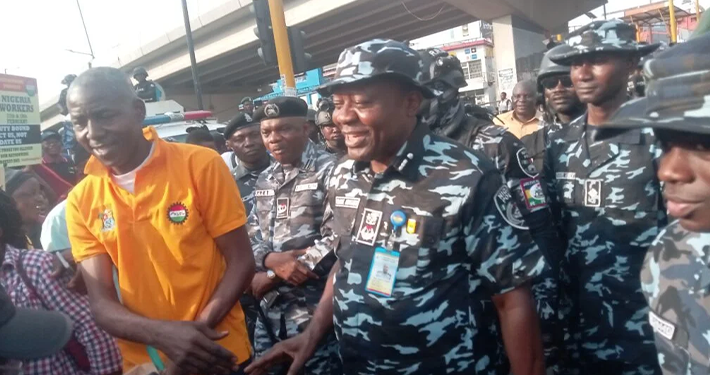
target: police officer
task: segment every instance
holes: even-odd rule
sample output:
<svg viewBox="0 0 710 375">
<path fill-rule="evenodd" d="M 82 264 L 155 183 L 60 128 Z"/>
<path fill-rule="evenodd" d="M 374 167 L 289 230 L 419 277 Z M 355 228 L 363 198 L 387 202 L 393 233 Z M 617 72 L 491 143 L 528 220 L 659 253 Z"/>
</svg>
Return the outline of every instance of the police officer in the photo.
<svg viewBox="0 0 710 375">
<path fill-rule="evenodd" d="M 593 22 L 578 31 L 580 35 L 572 38 L 573 51 L 549 56 L 554 63 L 571 66 L 571 78 L 580 100 L 588 106 L 587 115 L 578 118 L 562 130 L 553 134 L 545 156 L 546 172 L 553 210 L 560 219 L 568 243 L 562 270 L 567 306 L 564 320 L 568 322 L 567 348 L 571 357 L 569 373 L 598 374 L 654 374 L 658 372 L 651 330 L 647 320 L 648 307 L 644 300 L 638 275 L 646 252 L 653 239 L 667 222 L 660 184 L 655 173 L 660 151 L 657 147 L 652 132 L 637 130 L 601 141 L 595 141 L 595 135 L 613 113 L 627 100 L 626 83 L 640 56 L 651 52 L 655 46 L 640 46 L 635 41 L 635 27 L 616 20 Z"/>
<path fill-rule="evenodd" d="M 332 119 L 333 109 L 333 104 L 331 99 L 327 98 L 321 98 L 317 104 L 318 110 L 315 116 L 315 122 L 320 131 L 326 151 L 334 155 L 338 158 L 344 156 L 347 152 L 343 135 L 339 128 L 334 124 Z"/>
<path fill-rule="evenodd" d="M 267 152 L 261 137 L 259 122 L 247 113 L 240 113 L 229 121 L 224 131 L 224 135 L 228 145 L 233 150 L 234 164 L 236 165 L 233 175 L 238 186 L 246 211 L 250 213 L 253 207 L 254 197 L 253 191 L 258 177 L 271 163 L 271 159 Z"/>
<path fill-rule="evenodd" d="M 484 154 L 490 158 L 503 176 L 517 203 L 515 208 L 509 215 L 503 216 L 509 224 L 530 231 L 534 239 L 546 255 L 549 263 L 558 263 L 564 250 L 553 222 L 551 213 L 547 205 L 543 184 L 521 141 L 503 127 L 494 125 L 488 116 L 470 116 L 465 113 L 465 107 L 459 96 L 459 89 L 467 85 L 460 62 L 457 58 L 439 49 L 433 48 L 420 51 L 425 73 L 431 79 L 424 84 L 437 96 L 423 109 L 430 109 L 424 116 L 435 134 L 450 138 Z M 533 286 L 533 290 L 542 324 L 542 330 L 548 366 L 555 367 L 562 335 L 557 317 L 557 277 L 552 266 L 547 273 Z"/>
<path fill-rule="evenodd" d="M 544 364 L 535 308 L 527 283 L 546 267 L 544 259 L 525 231 L 520 231 L 506 222 L 504 216 L 514 205 L 509 191 L 495 167 L 485 156 L 446 138 L 435 135 L 416 117 L 424 96 L 434 96 L 416 79 L 423 74 L 419 54 L 401 42 L 377 39 L 346 49 L 340 56 L 334 80 L 322 87 L 323 94 L 332 93 L 335 109 L 333 118 L 345 136 L 349 159 L 342 159 L 330 180 L 328 222 L 336 237 L 338 262 L 332 271 L 328 285 L 314 318 L 304 334 L 283 343 L 246 371 L 258 375 L 271 363 L 294 357 L 289 374 L 295 374 L 312 352 L 322 336 L 335 323 L 345 374 L 507 374 L 503 343 L 514 374 L 543 374 Z"/>
<path fill-rule="evenodd" d="M 262 300 L 260 315 L 255 329 L 254 348 L 257 356 L 262 355 L 277 342 L 294 336 L 307 328 L 325 287 L 326 277 L 333 263 L 331 240 L 322 241 L 321 228 L 326 203 L 325 196 L 328 180 L 334 164 L 334 157 L 317 147 L 308 139 L 307 105 L 302 99 L 291 97 L 280 97 L 257 109 L 254 120 L 259 121 L 263 142 L 276 161 L 259 175 L 254 190 L 255 202 L 248 223 L 258 231 L 252 242 L 257 267 L 257 273 L 252 284 L 252 292 L 255 297 Z M 313 359 L 306 366 L 306 374 L 335 374 L 341 370 L 337 352 L 337 343 L 331 329 L 330 335 L 319 348 Z M 319 278 L 315 265 L 322 267 Z"/>
<path fill-rule="evenodd" d="M 241 102 L 240 103 L 240 109 L 242 113 L 247 114 L 252 117 L 254 113 L 254 105 L 253 100 L 252 98 L 247 96 L 247 97 L 242 98 Z"/>
<path fill-rule="evenodd" d="M 141 67 L 137 67 L 133 72 L 133 78 L 138 82 L 134 87 L 137 95 L 145 102 L 156 102 L 164 99 L 164 92 L 161 86 L 151 80 L 148 80 L 148 74 L 145 68 Z"/>
<path fill-rule="evenodd" d="M 646 64 L 644 74 L 648 83 L 648 97 L 627 103 L 610 119 L 608 127 L 630 129 L 653 128 L 664 150 L 658 171 L 658 178 L 665 183 L 664 194 L 670 215 L 677 219 L 660 234 L 646 256 L 641 276 L 642 288 L 651 310 L 648 317 L 654 333 L 659 362 L 664 374 L 710 374 L 710 345 L 707 340 L 707 333 L 710 329 L 710 270 L 707 263 L 710 258 L 710 124 L 710 86 L 706 85 L 710 78 L 710 35 L 707 34 L 663 52 Z"/>
<path fill-rule="evenodd" d="M 537 81 L 538 92 L 542 97 L 544 111 L 543 118 L 536 132 L 525 136 L 521 139 L 532 158 L 537 171 L 543 170 L 543 163 L 547 140 L 551 134 L 559 130 L 584 113 L 586 106 L 581 104 L 572 84 L 569 66 L 556 64 L 549 59 L 551 55 L 572 52 L 572 47 L 566 44 L 561 44 L 551 49 L 543 56 Z"/>
</svg>

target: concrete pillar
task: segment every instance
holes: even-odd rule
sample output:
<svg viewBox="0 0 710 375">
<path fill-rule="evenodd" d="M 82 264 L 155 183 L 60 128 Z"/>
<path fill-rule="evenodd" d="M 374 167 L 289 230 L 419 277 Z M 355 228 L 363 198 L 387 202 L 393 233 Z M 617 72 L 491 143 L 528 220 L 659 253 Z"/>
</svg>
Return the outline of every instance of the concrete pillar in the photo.
<svg viewBox="0 0 710 375">
<path fill-rule="evenodd" d="M 542 41 L 546 39 L 545 30 L 529 21 L 514 15 L 509 15 L 493 20 L 493 30 L 497 88 L 499 97 L 500 92 L 505 91 L 511 99 L 512 90 L 516 83 L 522 80 L 531 79 L 536 77 L 546 47 Z"/>
</svg>

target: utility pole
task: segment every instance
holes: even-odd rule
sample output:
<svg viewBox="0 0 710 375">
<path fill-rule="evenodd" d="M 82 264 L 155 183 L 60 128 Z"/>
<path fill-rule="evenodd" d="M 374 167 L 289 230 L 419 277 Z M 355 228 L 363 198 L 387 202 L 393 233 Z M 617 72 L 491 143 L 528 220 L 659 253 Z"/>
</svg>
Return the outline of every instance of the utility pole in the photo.
<svg viewBox="0 0 710 375">
<path fill-rule="evenodd" d="M 192 75 L 194 88 L 197 100 L 197 105 L 199 110 L 204 110 L 202 98 L 202 91 L 198 73 L 196 60 L 189 16 L 187 4 L 187 0 L 182 0 L 182 5 L 183 11 L 186 36 L 188 51 L 190 56 Z"/>
<path fill-rule="evenodd" d="M 670 30 L 671 42 L 676 44 L 677 40 L 677 19 L 676 21 L 674 2 L 673 0 L 669 0 L 668 2 L 669 6 Z"/>
<path fill-rule="evenodd" d="M 79 0 L 76 0 L 77 6 L 80 16 L 87 41 L 90 53 L 91 54 L 88 54 L 92 59 L 88 64 L 89 69 L 93 68 L 92 67 L 92 63 L 95 58 L 92 46 L 84 19 L 82 10 L 80 4 Z"/>
<path fill-rule="evenodd" d="M 288 32 L 285 21 L 285 17 L 283 7 L 283 0 L 268 0 L 272 24 L 275 46 L 280 73 L 284 84 L 284 89 L 283 91 L 285 96 L 296 96 L 296 90 L 294 72 Z"/>
</svg>

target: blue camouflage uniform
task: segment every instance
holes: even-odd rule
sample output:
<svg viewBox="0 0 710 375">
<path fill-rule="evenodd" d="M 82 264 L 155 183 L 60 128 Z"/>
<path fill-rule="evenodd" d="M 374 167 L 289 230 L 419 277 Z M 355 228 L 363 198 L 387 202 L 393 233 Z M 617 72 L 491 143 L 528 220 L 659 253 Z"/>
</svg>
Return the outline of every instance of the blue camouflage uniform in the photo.
<svg viewBox="0 0 710 375">
<path fill-rule="evenodd" d="M 562 334 L 557 314 L 559 294 L 557 285 L 558 265 L 564 250 L 547 203 L 545 188 L 531 159 L 522 142 L 505 128 L 495 125 L 486 111 L 479 108 L 472 108 L 476 116 L 467 114 L 458 92 L 459 88 L 467 86 L 459 60 L 445 52 L 438 49 L 429 49 L 419 52 L 424 64 L 425 71 L 433 72 L 432 79 L 425 85 L 437 95 L 431 102 L 423 116 L 425 121 L 435 134 L 455 140 L 474 150 L 479 151 L 490 159 L 502 175 L 504 184 L 509 188 L 517 204 L 509 216 L 504 217 L 510 225 L 522 230 L 528 230 L 551 266 L 531 287 L 541 322 L 541 328 L 547 366 L 554 369 L 558 360 Z"/>
<path fill-rule="evenodd" d="M 710 373 L 710 232 L 695 232 L 683 227 L 682 220 L 672 223 L 659 234 L 646 256 L 641 274 L 641 285 L 650 309 L 647 318 L 654 332 L 658 363 L 665 375 L 687 374 L 697 375 Z M 684 148 L 702 146 L 701 150 L 707 150 L 710 143 L 710 73 L 710 33 L 693 37 L 689 42 L 676 45 L 661 53 L 645 64 L 644 74 L 647 85 L 647 97 L 628 102 L 621 107 L 609 121 L 610 133 L 601 134 L 607 138 L 622 129 L 652 128 L 657 134 L 662 145 L 674 147 L 680 145 Z M 691 174 L 693 181 L 671 175 L 664 189 L 676 199 L 700 200 L 694 190 L 703 183 L 701 175 Z M 690 220 L 695 221 L 701 220 L 703 207 L 696 209 Z M 680 142 L 673 138 L 681 135 Z"/>
<path fill-rule="evenodd" d="M 270 252 L 280 252 L 307 248 L 311 251 L 324 256 L 333 249 L 332 244 L 320 234 L 326 202 L 325 193 L 334 162 L 334 157 L 316 146 L 309 140 L 299 166 L 288 168 L 276 161 L 260 174 L 254 189 L 255 203 L 249 218 L 249 225 L 259 230 L 251 240 L 258 272 L 265 272 L 264 259 Z M 265 322 L 261 315 L 257 321 L 254 336 L 254 348 L 256 356 L 261 356 L 274 345 L 271 335 L 278 341 L 295 336 L 307 327 L 325 288 L 326 277 L 316 280 L 310 280 L 297 287 L 282 283 L 273 291 L 268 293 L 261 302 L 260 307 L 269 321 Z M 306 365 L 305 373 L 317 375 L 339 373 L 340 367 L 335 336 L 331 334 Z"/>
<path fill-rule="evenodd" d="M 334 322 L 345 374 L 506 374 L 509 366 L 504 353 L 498 316 L 491 298 L 527 284 L 546 270 L 547 265 L 542 254 L 527 232 L 509 224 L 515 217 L 516 203 L 495 165 L 484 155 L 446 138 L 432 134 L 427 125 L 420 121 L 384 172 L 374 174 L 369 163 L 343 159 L 335 168 L 330 180 L 324 225 L 332 229 L 339 269 L 334 278 Z M 382 75 L 405 77 L 427 95 L 432 93 L 421 86 L 423 67 L 419 54 L 401 43 L 388 40 L 373 40 L 345 50 L 340 56 L 335 79 L 321 89 L 322 93 L 335 87 Z M 383 276 L 392 283 L 380 284 Z"/>
<path fill-rule="evenodd" d="M 565 340 L 569 357 L 568 370 L 570 374 L 604 373 L 613 374 L 659 374 L 651 328 L 647 321 L 648 308 L 643 296 L 638 276 L 647 250 L 667 221 L 660 183 L 656 176 L 661 150 L 651 129 L 637 129 L 610 137 L 603 141 L 594 140 L 599 128 L 589 125 L 585 114 L 551 137 L 545 156 L 545 172 L 553 211 L 559 218 L 568 245 L 562 265 L 562 289 L 565 296 L 561 313 L 567 324 Z M 632 26 L 615 20 L 595 22 L 581 30 L 581 40 L 572 52 L 550 57 L 555 62 L 569 65 L 569 59 L 580 55 L 602 51 L 642 53 L 653 48 L 637 47 L 633 39 Z"/>
</svg>

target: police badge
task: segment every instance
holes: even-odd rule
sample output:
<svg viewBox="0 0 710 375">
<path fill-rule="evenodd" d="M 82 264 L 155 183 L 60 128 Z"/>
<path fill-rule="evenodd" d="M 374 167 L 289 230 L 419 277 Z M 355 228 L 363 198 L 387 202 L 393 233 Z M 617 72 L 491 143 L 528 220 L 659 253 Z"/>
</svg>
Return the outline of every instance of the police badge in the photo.
<svg viewBox="0 0 710 375">
<path fill-rule="evenodd" d="M 600 207 L 602 198 L 601 199 L 602 189 L 602 180 L 595 179 L 593 180 L 585 180 L 585 206 L 590 207 Z"/>
<path fill-rule="evenodd" d="M 382 211 L 378 211 L 369 209 L 365 209 L 362 218 L 360 226 L 356 238 L 356 242 L 368 245 L 373 246 L 376 240 L 382 217 Z"/>
</svg>

